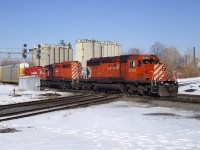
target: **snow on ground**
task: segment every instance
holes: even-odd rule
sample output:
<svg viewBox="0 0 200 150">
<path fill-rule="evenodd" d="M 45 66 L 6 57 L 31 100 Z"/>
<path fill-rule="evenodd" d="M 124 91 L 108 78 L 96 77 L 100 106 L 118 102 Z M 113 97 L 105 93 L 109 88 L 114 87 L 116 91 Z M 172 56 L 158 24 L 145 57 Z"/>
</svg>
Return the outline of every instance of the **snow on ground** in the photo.
<svg viewBox="0 0 200 150">
<path fill-rule="evenodd" d="M 178 91 L 179 89 L 179 94 L 187 94 L 200 95 L 200 77 L 197 77 L 195 78 L 179 79 L 178 80 L 179 86 L 180 84 Z M 185 91 L 190 89 L 192 89 L 195 91 L 191 92 L 187 92 Z"/>
<path fill-rule="evenodd" d="M 72 150 L 121 150 L 144 149 L 144 150 L 165 149 L 169 150 L 174 149 L 200 149 L 200 112 L 187 111 L 170 108 L 158 107 L 153 107 L 147 104 L 142 104 L 126 101 L 113 102 L 113 103 L 89 107 L 59 111 L 21 119 L 4 122 L 0 122 L 0 131 L 4 129 L 14 129 L 18 131 L 11 133 L 0 133 L 0 150 L 8 150 L 12 149 L 19 150 L 47 150 L 56 150 L 54 149 L 65 150 L 67 149 Z M 0 104 L 20 102 L 31 100 L 38 98 L 37 94 L 46 93 L 44 92 L 22 91 L 17 90 L 17 87 L 10 85 L 0 85 Z M 199 92 L 199 78 L 188 79 L 186 86 L 179 87 L 179 93 L 188 93 L 183 91 L 185 89 L 194 88 Z M 21 97 L 13 97 L 9 96 L 14 88 L 16 89 L 16 94 L 21 94 Z M 180 83 L 187 82 L 184 80 L 179 80 Z M 194 81 L 190 86 L 190 82 Z"/>
<path fill-rule="evenodd" d="M 73 150 L 123 150 L 142 149 L 146 150 L 155 149 L 200 149 L 200 120 L 192 119 L 190 118 L 195 115 L 194 112 L 183 111 L 169 108 L 155 107 L 150 107 L 149 105 L 139 104 L 131 102 L 124 102 L 121 101 L 108 104 L 93 106 L 87 108 L 83 108 L 60 111 L 11 121 L 4 122 L 0 123 L 0 128 L 13 128 L 17 130 L 17 132 L 0 134 L 0 146 L 1 150 L 8 150 L 12 149 L 19 150 L 47 150 L 56 150 L 54 149 L 64 150 L 68 149 Z"/>
<path fill-rule="evenodd" d="M 52 94 L 56 92 L 56 93 L 62 95 L 60 96 L 65 96 L 72 95 L 72 93 L 63 92 L 49 91 L 20 91 L 18 86 L 17 85 L 1 84 L 0 85 L 0 105 L 10 104 L 13 103 L 24 102 L 37 100 L 41 99 L 42 95 L 41 97 L 40 94 L 51 93 L 52 93 Z M 19 96 L 13 97 L 14 91 L 14 90 L 15 88 L 15 94 L 17 95 L 21 95 L 18 97 Z"/>
</svg>

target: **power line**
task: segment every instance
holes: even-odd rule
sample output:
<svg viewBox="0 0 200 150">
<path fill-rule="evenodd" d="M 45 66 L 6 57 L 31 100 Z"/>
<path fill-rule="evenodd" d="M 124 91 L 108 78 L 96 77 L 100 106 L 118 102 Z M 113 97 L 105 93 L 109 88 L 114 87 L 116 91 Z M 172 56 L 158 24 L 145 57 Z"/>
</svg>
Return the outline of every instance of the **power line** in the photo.
<svg viewBox="0 0 200 150">
<path fill-rule="evenodd" d="M 9 50 L 16 49 L 22 49 L 20 48 L 0 48 L 1 49 L 5 50 L 6 49 L 11 49 Z"/>
<path fill-rule="evenodd" d="M 0 58 L 1 60 L 6 59 L 6 60 L 17 59 L 25 59 L 23 58 L 22 57 L 22 52 L 0 52 Z M 27 57 L 30 58 L 32 58 L 32 53 L 27 53 Z"/>
</svg>

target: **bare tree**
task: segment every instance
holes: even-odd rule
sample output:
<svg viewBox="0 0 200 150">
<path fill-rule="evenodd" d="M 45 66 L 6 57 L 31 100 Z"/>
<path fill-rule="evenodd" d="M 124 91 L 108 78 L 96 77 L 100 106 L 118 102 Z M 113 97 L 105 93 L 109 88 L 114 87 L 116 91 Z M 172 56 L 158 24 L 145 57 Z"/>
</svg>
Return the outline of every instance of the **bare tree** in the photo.
<svg viewBox="0 0 200 150">
<path fill-rule="evenodd" d="M 179 68 L 184 68 L 184 56 L 183 56 L 179 53 L 178 52 L 177 65 L 176 67 Z"/>
<path fill-rule="evenodd" d="M 185 53 L 186 65 L 185 63 L 186 67 L 189 63 L 189 66 L 191 64 L 192 66 L 192 63 L 194 67 L 196 67 L 199 59 L 197 58 L 194 58 L 194 55 L 193 49 L 187 49 Z M 195 59 L 195 65 L 194 63 L 194 59 Z"/>
<path fill-rule="evenodd" d="M 32 66 L 33 68 L 34 64 L 32 60 L 29 60 L 25 62 L 28 63 L 31 68 Z"/>
<path fill-rule="evenodd" d="M 140 49 L 136 48 L 130 48 L 127 53 L 128 54 L 140 54 Z"/>
<path fill-rule="evenodd" d="M 156 41 L 151 47 L 149 52 L 156 55 L 160 58 L 162 58 L 164 54 L 165 48 L 166 46 L 160 42 Z"/>
<path fill-rule="evenodd" d="M 200 72 L 200 70 L 196 67 L 198 62 L 198 58 L 195 58 L 194 57 L 193 52 L 193 50 L 191 49 L 187 49 L 185 53 L 184 65 L 184 69 L 182 71 L 182 77 L 194 77 L 199 76 Z M 195 63 L 194 65 L 194 60 L 195 59 Z"/>
<path fill-rule="evenodd" d="M 164 49 L 163 58 L 162 56 L 161 60 L 163 63 L 168 65 L 168 69 L 171 71 L 175 71 L 176 69 L 179 65 L 179 63 L 181 59 L 181 55 L 179 53 L 178 49 L 175 47 L 167 47 Z"/>
<path fill-rule="evenodd" d="M 5 59 L 1 61 L 1 66 L 5 66 L 9 65 L 18 64 L 20 63 L 20 60 L 9 60 Z"/>
<path fill-rule="evenodd" d="M 32 60 L 28 59 L 24 60 L 16 59 L 10 60 L 12 59 L 3 59 L 5 60 L 0 60 L 0 66 L 14 65 L 17 64 L 23 63 L 27 63 L 30 65 L 28 66 L 33 66 L 33 64 Z"/>
</svg>

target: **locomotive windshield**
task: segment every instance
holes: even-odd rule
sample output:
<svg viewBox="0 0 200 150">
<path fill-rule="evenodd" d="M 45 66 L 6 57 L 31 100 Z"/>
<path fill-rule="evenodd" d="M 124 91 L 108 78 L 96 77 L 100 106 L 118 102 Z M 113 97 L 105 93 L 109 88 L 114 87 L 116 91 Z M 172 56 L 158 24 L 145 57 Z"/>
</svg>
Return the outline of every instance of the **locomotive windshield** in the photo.
<svg viewBox="0 0 200 150">
<path fill-rule="evenodd" d="M 158 58 L 157 60 L 156 57 L 153 55 L 149 56 L 144 56 L 143 59 L 143 64 L 158 64 L 159 62 Z"/>
<path fill-rule="evenodd" d="M 143 59 L 143 64 L 158 64 L 160 62 L 158 60 L 150 59 Z"/>
</svg>

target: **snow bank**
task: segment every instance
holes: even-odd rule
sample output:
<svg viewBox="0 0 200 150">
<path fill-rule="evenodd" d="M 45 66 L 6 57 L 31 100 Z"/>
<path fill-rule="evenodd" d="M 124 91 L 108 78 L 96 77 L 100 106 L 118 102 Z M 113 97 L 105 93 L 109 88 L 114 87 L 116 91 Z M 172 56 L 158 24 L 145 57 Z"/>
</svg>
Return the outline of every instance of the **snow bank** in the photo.
<svg viewBox="0 0 200 150">
<path fill-rule="evenodd" d="M 0 97 L 1 95 L 0 101 L 0 105 L 2 105 L 14 103 L 24 102 L 38 100 L 42 98 L 40 95 L 39 97 L 39 95 L 47 93 L 56 93 L 54 92 L 56 91 L 23 91 L 19 90 L 19 87 L 15 85 L 0 84 Z M 73 95 L 72 93 L 64 92 L 56 92 L 57 93 L 63 96 Z M 15 97 L 13 97 L 14 91 L 15 88 L 15 93 L 16 95 L 20 95 L 21 96 Z"/>
<path fill-rule="evenodd" d="M 200 77 L 197 77 L 195 78 L 179 79 L 178 78 L 179 86 L 179 90 L 178 88 L 179 94 L 187 94 L 200 95 Z M 189 89 L 193 89 L 193 92 L 185 92 Z"/>
</svg>

